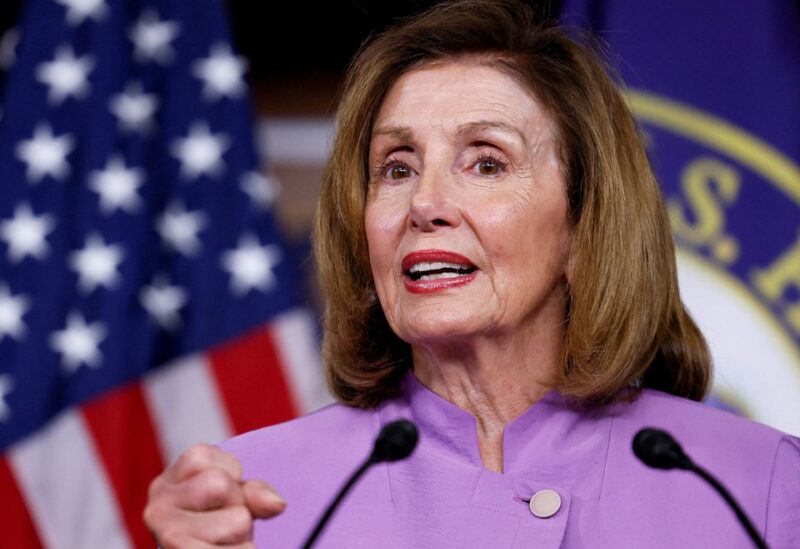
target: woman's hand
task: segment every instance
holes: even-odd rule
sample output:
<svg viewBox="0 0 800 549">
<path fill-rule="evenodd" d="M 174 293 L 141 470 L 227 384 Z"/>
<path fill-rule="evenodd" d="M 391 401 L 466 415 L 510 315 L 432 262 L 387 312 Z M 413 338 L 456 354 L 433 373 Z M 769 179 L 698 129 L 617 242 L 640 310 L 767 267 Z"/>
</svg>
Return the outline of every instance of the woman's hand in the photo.
<svg viewBox="0 0 800 549">
<path fill-rule="evenodd" d="M 213 446 L 197 445 L 184 452 L 178 459 L 151 483 L 149 491 L 149 500 L 144 512 L 145 523 L 154 534 L 163 549 L 183 549 L 215 547 L 219 546 L 243 548 L 252 548 L 253 522 L 255 518 L 267 518 L 275 516 L 284 510 L 286 503 L 272 487 L 259 480 L 242 481 L 241 465 L 234 457 Z"/>
</svg>

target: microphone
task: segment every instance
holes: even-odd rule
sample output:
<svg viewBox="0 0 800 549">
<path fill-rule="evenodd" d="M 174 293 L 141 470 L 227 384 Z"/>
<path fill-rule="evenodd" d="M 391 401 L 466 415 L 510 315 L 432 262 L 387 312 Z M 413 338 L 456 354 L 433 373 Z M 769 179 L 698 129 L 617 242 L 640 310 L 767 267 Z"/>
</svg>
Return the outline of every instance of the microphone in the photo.
<svg viewBox="0 0 800 549">
<path fill-rule="evenodd" d="M 695 473 L 713 487 L 735 513 L 740 523 L 747 532 L 756 547 L 763 549 L 769 549 L 743 510 L 730 493 L 720 482 L 707 471 L 692 461 L 684 451 L 680 445 L 668 432 L 653 428 L 643 428 L 633 438 L 632 445 L 633 451 L 637 458 L 649 467 L 666 470 L 679 469 Z"/>
<path fill-rule="evenodd" d="M 691 470 L 693 463 L 673 437 L 665 431 L 653 428 L 640 429 L 633 439 L 633 450 L 636 456 L 644 463 L 650 467 L 667 470 L 675 468 L 686 470 Z"/>
<path fill-rule="evenodd" d="M 371 464 L 383 462 L 391 462 L 401 460 L 407 458 L 412 453 L 416 446 L 418 441 L 418 432 L 414 424 L 407 420 L 402 419 L 390 423 L 384 426 L 376 439 L 373 450 L 368 460 Z"/>
<path fill-rule="evenodd" d="M 393 462 L 407 458 L 414 450 L 418 442 L 418 431 L 413 423 L 405 419 L 401 419 L 387 424 L 383 427 L 375 441 L 373 449 L 369 456 L 351 476 L 328 507 L 303 545 L 303 549 L 310 549 L 331 517 L 333 513 L 343 499 L 357 481 L 372 465 L 383 462 Z"/>
</svg>

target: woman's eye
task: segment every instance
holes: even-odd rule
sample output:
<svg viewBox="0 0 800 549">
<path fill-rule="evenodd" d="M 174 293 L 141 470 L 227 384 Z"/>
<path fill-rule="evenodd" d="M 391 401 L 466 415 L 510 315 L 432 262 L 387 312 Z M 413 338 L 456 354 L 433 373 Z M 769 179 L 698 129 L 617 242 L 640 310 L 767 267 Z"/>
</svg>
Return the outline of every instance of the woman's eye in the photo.
<svg viewBox="0 0 800 549">
<path fill-rule="evenodd" d="M 505 168 L 505 164 L 494 158 L 483 158 L 478 161 L 476 165 L 477 170 L 480 175 L 489 176 L 498 175 Z"/>
<path fill-rule="evenodd" d="M 411 169 L 407 165 L 401 164 L 394 164 L 396 165 L 389 166 L 387 170 L 387 174 L 390 179 L 397 180 L 406 178 L 411 176 Z"/>
<path fill-rule="evenodd" d="M 396 181 L 400 181 L 409 178 L 413 176 L 413 170 L 409 165 L 402 161 L 390 159 L 386 161 L 378 163 L 375 167 L 373 172 L 373 176 L 376 180 L 378 179 Z"/>
</svg>

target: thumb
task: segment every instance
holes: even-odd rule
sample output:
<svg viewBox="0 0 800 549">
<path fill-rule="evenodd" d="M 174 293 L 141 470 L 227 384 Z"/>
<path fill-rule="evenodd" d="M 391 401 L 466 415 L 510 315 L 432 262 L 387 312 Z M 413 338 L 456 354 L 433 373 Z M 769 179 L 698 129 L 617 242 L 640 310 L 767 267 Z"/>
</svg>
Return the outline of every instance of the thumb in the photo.
<svg viewBox="0 0 800 549">
<path fill-rule="evenodd" d="M 266 483 L 260 480 L 249 480 L 243 483 L 243 488 L 245 503 L 252 515 L 257 518 L 269 518 L 280 514 L 286 508 L 286 501 L 279 495 L 275 489 Z"/>
</svg>

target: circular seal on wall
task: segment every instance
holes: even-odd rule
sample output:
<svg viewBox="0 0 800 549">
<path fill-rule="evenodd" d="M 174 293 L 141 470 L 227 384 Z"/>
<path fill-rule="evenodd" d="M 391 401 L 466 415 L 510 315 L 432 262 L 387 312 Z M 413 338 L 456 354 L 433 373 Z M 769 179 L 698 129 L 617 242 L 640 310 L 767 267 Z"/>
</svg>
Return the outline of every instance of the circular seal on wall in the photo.
<svg viewBox="0 0 800 549">
<path fill-rule="evenodd" d="M 715 371 L 711 402 L 793 434 L 800 434 L 800 166 L 767 143 L 728 122 L 673 100 L 630 89 L 626 96 L 645 133 L 653 165 L 663 189 L 676 242 L 681 290 L 684 302 L 708 340 L 714 361 Z"/>
</svg>

